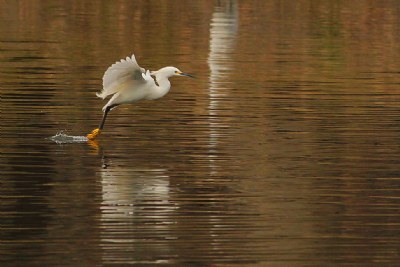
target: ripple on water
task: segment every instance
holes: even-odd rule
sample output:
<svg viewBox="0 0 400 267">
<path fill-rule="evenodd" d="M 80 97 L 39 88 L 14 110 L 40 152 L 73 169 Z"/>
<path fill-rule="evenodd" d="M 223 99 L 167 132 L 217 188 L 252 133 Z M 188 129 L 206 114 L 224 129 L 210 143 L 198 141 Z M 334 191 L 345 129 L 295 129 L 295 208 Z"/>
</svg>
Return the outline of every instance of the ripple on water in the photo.
<svg viewBox="0 0 400 267">
<path fill-rule="evenodd" d="M 89 139 L 85 136 L 73 136 L 65 134 L 63 131 L 60 131 L 60 132 L 53 136 L 49 138 L 51 140 L 59 144 L 70 143 L 78 143 L 87 142 L 88 140 Z"/>
</svg>

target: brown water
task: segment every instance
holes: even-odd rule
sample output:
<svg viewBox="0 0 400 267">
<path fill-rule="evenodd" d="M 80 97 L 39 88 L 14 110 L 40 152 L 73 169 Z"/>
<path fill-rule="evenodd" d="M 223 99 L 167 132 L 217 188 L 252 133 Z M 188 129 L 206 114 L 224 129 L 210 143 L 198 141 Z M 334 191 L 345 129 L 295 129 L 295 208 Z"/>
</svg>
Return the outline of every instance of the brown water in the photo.
<svg viewBox="0 0 400 267">
<path fill-rule="evenodd" d="M 66 1 L 4 1 L 0 2 L 0 89 L 1 95 L 0 266 L 105 266 L 109 265 L 172 266 L 396 266 L 400 260 L 400 5 L 397 1 Z M 60 132 L 74 136 L 84 135 L 98 125 L 104 102 L 94 96 L 101 88 L 101 76 L 110 64 L 133 53 L 142 67 L 155 69 L 171 64 L 196 75 L 198 79 L 172 78 L 172 91 L 163 99 L 119 107 L 111 112 L 104 132 L 97 142 L 56 143 L 48 139 Z"/>
</svg>

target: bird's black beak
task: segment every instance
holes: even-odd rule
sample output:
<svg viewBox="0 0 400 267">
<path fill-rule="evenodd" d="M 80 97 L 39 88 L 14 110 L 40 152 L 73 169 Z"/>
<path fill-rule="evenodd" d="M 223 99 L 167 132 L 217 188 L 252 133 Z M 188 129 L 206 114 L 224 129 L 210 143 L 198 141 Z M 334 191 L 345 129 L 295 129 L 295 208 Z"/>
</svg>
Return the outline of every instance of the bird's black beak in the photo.
<svg viewBox="0 0 400 267">
<path fill-rule="evenodd" d="M 181 76 L 185 76 L 193 78 L 196 78 L 192 75 L 187 73 L 182 73 L 184 72 L 180 73 Z"/>
</svg>

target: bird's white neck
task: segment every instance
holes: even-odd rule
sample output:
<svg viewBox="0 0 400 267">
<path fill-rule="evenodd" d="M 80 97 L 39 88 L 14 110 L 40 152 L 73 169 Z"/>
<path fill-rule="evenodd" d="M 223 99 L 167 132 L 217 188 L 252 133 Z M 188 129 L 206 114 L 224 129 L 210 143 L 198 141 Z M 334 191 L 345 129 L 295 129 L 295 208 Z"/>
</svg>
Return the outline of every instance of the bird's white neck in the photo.
<svg viewBox="0 0 400 267">
<path fill-rule="evenodd" d="M 157 84 L 158 82 L 159 87 L 164 88 L 168 88 L 168 90 L 170 89 L 171 85 L 170 81 L 166 77 L 162 75 L 160 76 L 157 75 L 155 76 L 156 80 Z"/>
<path fill-rule="evenodd" d="M 164 96 L 168 93 L 171 87 L 171 84 L 169 80 L 164 76 L 160 76 L 156 75 L 156 81 L 158 85 L 157 87 L 157 91 L 156 95 L 154 99 L 163 97 Z"/>
</svg>

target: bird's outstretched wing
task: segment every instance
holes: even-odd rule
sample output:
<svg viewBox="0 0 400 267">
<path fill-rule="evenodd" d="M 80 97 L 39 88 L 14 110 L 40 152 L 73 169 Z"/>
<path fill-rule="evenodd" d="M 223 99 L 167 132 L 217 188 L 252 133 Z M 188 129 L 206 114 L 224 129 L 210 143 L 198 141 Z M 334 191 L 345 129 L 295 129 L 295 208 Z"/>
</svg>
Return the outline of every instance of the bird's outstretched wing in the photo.
<svg viewBox="0 0 400 267">
<path fill-rule="evenodd" d="M 118 61 L 109 67 L 106 71 L 103 77 L 103 90 L 99 93 L 95 94 L 99 97 L 104 99 L 108 96 L 119 92 L 124 89 L 128 86 L 142 85 L 147 82 L 145 73 L 145 69 L 141 68 L 137 63 L 134 55 L 125 59 Z"/>
</svg>

